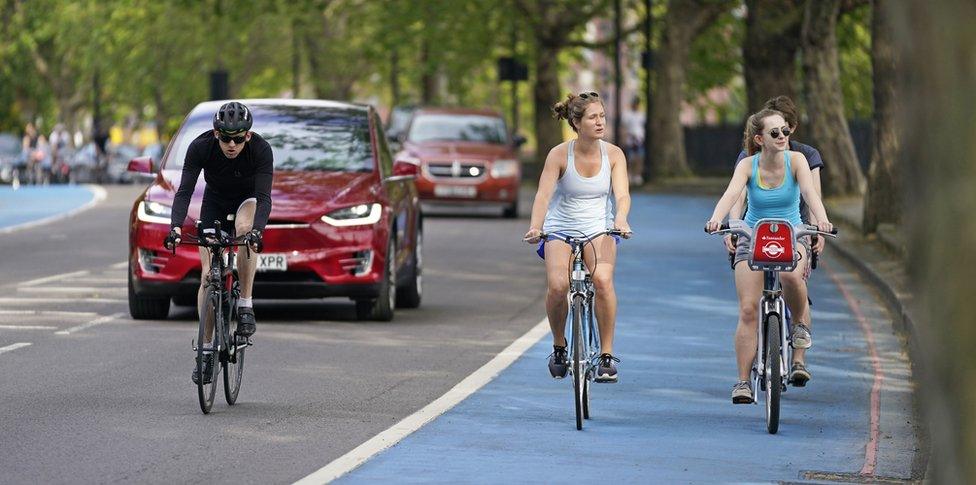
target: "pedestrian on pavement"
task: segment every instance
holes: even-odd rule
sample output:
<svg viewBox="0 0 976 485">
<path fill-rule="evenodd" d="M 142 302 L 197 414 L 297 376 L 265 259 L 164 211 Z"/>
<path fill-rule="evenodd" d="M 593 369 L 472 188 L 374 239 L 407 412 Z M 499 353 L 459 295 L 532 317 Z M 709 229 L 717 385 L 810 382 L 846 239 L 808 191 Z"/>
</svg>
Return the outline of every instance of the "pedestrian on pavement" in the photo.
<svg viewBox="0 0 976 485">
<path fill-rule="evenodd" d="M 782 113 L 767 108 L 749 117 L 745 127 L 743 145 L 750 157 L 749 162 L 738 165 L 726 190 L 705 226 L 706 231 L 713 232 L 719 229 L 722 221 L 745 188 L 748 195 L 748 207 L 744 223 L 751 228 L 762 218 L 786 219 L 793 225 L 802 224 L 799 208 L 800 194 L 817 218 L 819 231 L 830 232 L 832 228 L 820 197 L 815 188 L 807 159 L 803 153 L 790 150 L 789 139 L 790 129 Z M 739 381 L 732 388 L 732 403 L 740 404 L 753 402 L 753 390 L 749 381 L 750 373 L 757 349 L 757 336 L 758 302 L 762 292 L 764 272 L 754 271 L 742 262 L 750 259 L 750 245 L 746 238 L 740 238 L 737 244 L 733 263 L 739 306 L 739 320 L 735 337 Z M 795 311 L 792 344 L 795 349 L 809 348 L 812 344 L 806 282 L 802 270 L 781 273 L 781 280 L 787 304 Z M 801 261 L 806 261 L 810 253 L 808 241 L 801 240 L 797 246 Z"/>
<path fill-rule="evenodd" d="M 625 153 L 628 163 L 628 172 L 631 185 L 641 185 L 643 181 L 642 173 L 644 161 L 645 122 L 646 118 L 645 114 L 640 108 L 640 98 L 635 96 L 632 101 L 629 109 L 624 112 L 621 119 L 623 127 L 623 136 Z"/>
<path fill-rule="evenodd" d="M 552 148 L 547 155 L 533 206 L 529 229 L 523 238 L 531 244 L 540 243 L 540 253 L 545 259 L 547 278 L 546 308 L 552 334 L 554 351 L 550 356 L 549 371 L 554 378 L 564 378 L 569 368 L 565 327 L 568 310 L 567 293 L 569 285 L 570 246 L 558 238 L 540 242 L 542 234 L 563 233 L 574 236 L 595 234 L 610 229 L 618 229 L 629 239 L 631 231 L 627 218 L 631 204 L 629 192 L 626 157 L 622 149 L 602 140 L 606 132 L 605 108 L 597 92 L 589 91 L 577 95 L 569 94 L 566 100 L 556 103 L 553 108 L 556 117 L 566 120 L 577 137 Z M 600 334 L 601 354 L 597 370 L 596 382 L 617 382 L 617 359 L 613 354 L 613 342 L 617 303 L 613 280 L 617 239 L 605 235 L 596 238 L 583 252 L 596 289 L 596 316 Z"/>
</svg>

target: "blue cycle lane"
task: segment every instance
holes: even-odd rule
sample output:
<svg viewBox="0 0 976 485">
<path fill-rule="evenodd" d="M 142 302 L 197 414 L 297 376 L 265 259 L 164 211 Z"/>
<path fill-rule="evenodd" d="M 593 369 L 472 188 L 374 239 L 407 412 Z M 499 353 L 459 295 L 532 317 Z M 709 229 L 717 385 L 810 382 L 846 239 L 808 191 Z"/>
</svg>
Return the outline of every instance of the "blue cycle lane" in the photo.
<svg viewBox="0 0 976 485">
<path fill-rule="evenodd" d="M 619 247 L 616 280 L 619 307 L 615 351 L 620 358 L 620 383 L 592 386 L 591 417 L 580 432 L 575 429 L 571 380 L 551 380 L 546 365 L 551 343 L 548 334 L 495 379 L 438 418 L 340 478 L 337 482 L 540 483 L 587 480 L 614 483 L 760 482 L 816 479 L 816 472 L 854 474 L 863 472 L 905 476 L 915 437 L 903 429 L 883 429 L 887 441 L 878 442 L 877 426 L 909 418 L 911 382 L 895 336 L 884 330 L 869 338 L 847 298 L 853 293 L 865 323 L 885 330 L 886 312 L 856 276 L 829 258 L 811 279 L 814 346 L 807 359 L 814 378 L 806 388 L 791 388 L 784 394 L 779 434 L 768 435 L 764 423 L 763 405 L 731 405 L 730 392 L 736 376 L 732 338 L 738 314 L 734 286 L 720 237 L 707 237 L 701 229 L 715 202 L 710 198 L 636 194 L 630 220 L 637 235 Z M 872 360 L 870 350 L 878 352 L 901 374 L 888 377 L 879 392 L 879 359 Z M 872 416 L 872 388 L 882 399 L 879 409 L 894 417 Z M 846 298 L 839 285 L 849 287 Z"/>
<path fill-rule="evenodd" d="M 50 186 L 21 186 L 17 189 L 7 186 L 0 186 L 0 232 L 7 231 L 21 226 L 66 214 L 94 201 L 97 196 L 96 191 L 86 186 L 66 185 L 54 185 Z"/>
</svg>

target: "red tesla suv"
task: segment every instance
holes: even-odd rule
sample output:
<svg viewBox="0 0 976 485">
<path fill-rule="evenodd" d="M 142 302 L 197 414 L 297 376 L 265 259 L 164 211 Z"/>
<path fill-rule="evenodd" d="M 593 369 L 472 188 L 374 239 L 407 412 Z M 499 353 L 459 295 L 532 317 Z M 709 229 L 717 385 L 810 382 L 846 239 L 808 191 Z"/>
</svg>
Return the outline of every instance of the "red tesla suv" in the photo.
<svg viewBox="0 0 976 485">
<path fill-rule="evenodd" d="M 275 169 L 272 193 L 273 208 L 264 233 L 264 251 L 259 256 L 254 298 L 302 298 L 347 297 L 355 301 L 359 319 L 391 320 L 395 307 L 413 308 L 420 305 L 422 289 L 422 221 L 416 186 L 417 165 L 406 162 L 394 163 L 377 114 L 371 106 L 326 101 L 243 99 L 254 115 L 253 129 L 272 145 Z M 158 164 L 144 157 L 131 160 L 128 170 L 153 177 L 150 185 L 137 199 L 130 213 L 128 295 L 130 314 L 137 319 L 161 319 L 167 317 L 171 299 L 178 304 L 195 306 L 201 267 L 197 247 L 180 246 L 174 255 L 161 246 L 169 228 L 172 203 L 180 180 L 182 165 L 190 142 L 201 133 L 212 129 L 212 115 L 222 102 L 198 104 L 188 115 Z M 195 233 L 205 181 L 200 176 L 182 231 Z"/>
<path fill-rule="evenodd" d="M 457 108 L 424 108 L 416 111 L 402 137 L 403 145 L 398 160 L 411 160 L 422 168 L 416 182 L 421 198 L 424 202 L 447 205 L 487 205 L 500 207 L 504 217 L 515 218 L 518 214 L 518 192 L 521 175 L 521 166 L 517 156 L 517 148 L 525 141 L 521 136 L 509 137 L 504 119 L 494 111 Z"/>
</svg>

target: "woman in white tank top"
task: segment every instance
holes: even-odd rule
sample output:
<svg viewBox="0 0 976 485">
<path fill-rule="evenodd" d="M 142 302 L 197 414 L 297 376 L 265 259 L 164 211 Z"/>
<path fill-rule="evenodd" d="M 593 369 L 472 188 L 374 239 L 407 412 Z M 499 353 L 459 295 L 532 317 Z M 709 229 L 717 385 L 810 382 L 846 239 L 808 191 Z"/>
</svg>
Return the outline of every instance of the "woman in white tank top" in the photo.
<svg viewBox="0 0 976 485">
<path fill-rule="evenodd" d="M 578 236 L 580 231 L 588 235 L 615 228 L 622 231 L 625 237 L 630 237 L 631 230 L 627 220 L 630 204 L 626 159 L 621 148 L 602 140 L 606 130 L 606 117 L 604 107 L 596 92 L 587 92 L 570 96 L 552 108 L 558 118 L 567 120 L 578 137 L 551 149 L 546 159 L 533 206 L 529 230 L 523 238 L 531 244 L 539 243 L 542 233 L 566 232 Z M 597 371 L 597 382 L 617 382 L 616 359 L 613 355 L 613 339 L 617 304 L 613 282 L 617 240 L 608 236 L 601 236 L 583 251 L 596 288 L 596 311 L 601 343 L 601 356 Z M 543 243 L 548 285 L 546 307 L 553 338 L 554 353 L 550 356 L 549 369 L 554 378 L 564 378 L 568 369 L 568 355 L 566 350 L 565 325 L 568 312 L 567 292 L 569 287 L 570 248 L 563 240 L 553 239 Z"/>
</svg>

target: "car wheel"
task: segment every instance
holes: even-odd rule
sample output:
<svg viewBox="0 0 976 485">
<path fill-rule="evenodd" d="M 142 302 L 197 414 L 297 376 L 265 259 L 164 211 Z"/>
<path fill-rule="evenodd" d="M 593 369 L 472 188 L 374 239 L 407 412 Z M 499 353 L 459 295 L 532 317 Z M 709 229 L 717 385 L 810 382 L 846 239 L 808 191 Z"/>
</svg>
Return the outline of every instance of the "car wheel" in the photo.
<svg viewBox="0 0 976 485">
<path fill-rule="evenodd" d="M 388 243 L 385 260 L 383 280 L 381 282 L 378 297 L 374 300 L 356 300 L 356 306 L 357 316 L 360 320 L 391 321 L 394 315 L 394 309 L 396 305 L 396 278 L 395 257 L 396 247 L 391 231 L 391 237 Z"/>
<path fill-rule="evenodd" d="M 504 208 L 502 216 L 509 219 L 513 219 L 518 217 L 518 200 L 516 199 L 512 204 Z"/>
<path fill-rule="evenodd" d="M 417 308 L 421 305 L 422 292 L 423 252 L 423 232 L 419 225 L 416 234 L 416 240 L 410 272 L 410 277 L 406 284 L 397 290 L 397 308 Z"/>
<path fill-rule="evenodd" d="M 130 315 L 135 319 L 140 320 L 151 319 L 155 320 L 164 319 L 168 316 L 170 303 L 170 298 L 166 297 L 150 297 L 137 295 L 134 290 L 133 277 L 130 270 L 128 277 L 128 299 Z"/>
</svg>

